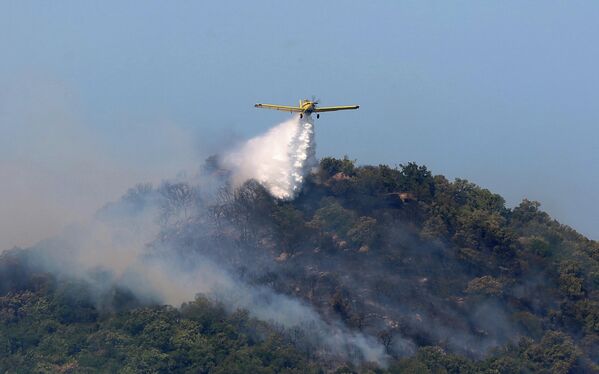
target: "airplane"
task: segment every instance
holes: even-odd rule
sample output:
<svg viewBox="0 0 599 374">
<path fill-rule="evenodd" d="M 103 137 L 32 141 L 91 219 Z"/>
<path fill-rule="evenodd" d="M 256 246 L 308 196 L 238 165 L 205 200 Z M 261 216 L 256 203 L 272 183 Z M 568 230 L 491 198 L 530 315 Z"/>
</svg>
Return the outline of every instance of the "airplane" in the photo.
<svg viewBox="0 0 599 374">
<path fill-rule="evenodd" d="M 358 109 L 359 105 L 345 106 L 321 107 L 317 107 L 318 101 L 312 101 L 304 99 L 299 101 L 299 106 L 287 106 L 268 104 L 255 104 L 255 108 L 263 108 L 289 112 L 293 113 L 294 112 L 300 113 L 300 118 L 303 118 L 304 115 L 309 115 L 313 113 L 317 113 L 317 118 L 319 118 L 321 112 L 327 112 L 343 110 L 347 110 Z"/>
</svg>

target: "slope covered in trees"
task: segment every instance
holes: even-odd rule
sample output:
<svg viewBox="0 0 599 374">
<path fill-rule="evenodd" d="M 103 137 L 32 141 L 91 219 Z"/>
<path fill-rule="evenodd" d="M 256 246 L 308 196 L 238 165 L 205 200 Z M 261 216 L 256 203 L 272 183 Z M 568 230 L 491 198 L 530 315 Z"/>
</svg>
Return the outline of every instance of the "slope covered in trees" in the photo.
<svg viewBox="0 0 599 374">
<path fill-rule="evenodd" d="M 308 178 L 301 195 L 293 201 L 274 200 L 259 184 L 251 181 L 236 190 L 220 188 L 216 199 L 207 201 L 194 186 L 184 183 L 166 183 L 159 187 L 143 186 L 131 190 L 120 204 L 135 206 L 158 202 L 162 228 L 157 242 L 168 242 L 182 257 L 198 253 L 220 264 L 250 287 L 262 287 L 312 306 L 324 320 L 376 340 L 388 359 L 375 364 L 360 356 L 326 354 L 309 336 L 311 330 L 291 331 L 280 325 L 252 317 L 247 311 L 228 308 L 203 295 L 177 308 L 142 301 L 121 284 L 97 297 L 84 280 L 69 279 L 29 264 L 34 250 L 5 251 L 0 258 L 0 371 L 79 372 L 122 370 L 126 372 L 353 372 L 525 372 L 578 373 L 599 371 L 599 244 L 556 222 L 540 209 L 539 203 L 527 200 L 510 210 L 500 196 L 464 180 L 449 181 L 413 163 L 394 168 L 386 166 L 359 166 L 347 159 L 324 158 L 317 173 Z M 222 172 L 215 167 L 209 171 L 223 179 Z M 109 214 L 115 207 L 108 206 L 100 215 Z"/>
</svg>

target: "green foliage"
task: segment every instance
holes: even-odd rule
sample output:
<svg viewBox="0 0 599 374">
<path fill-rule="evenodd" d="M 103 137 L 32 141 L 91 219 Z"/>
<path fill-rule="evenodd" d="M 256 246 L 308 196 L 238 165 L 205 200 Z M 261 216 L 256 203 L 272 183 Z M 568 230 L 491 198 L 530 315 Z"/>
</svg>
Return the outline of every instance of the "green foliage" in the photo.
<svg viewBox="0 0 599 374">
<path fill-rule="evenodd" d="M 489 275 L 481 277 L 472 279 L 468 284 L 466 291 L 468 293 L 490 296 L 498 296 L 502 293 L 503 287 L 501 282 Z"/>
<path fill-rule="evenodd" d="M 541 237 L 534 235 L 530 237 L 524 237 L 520 238 L 520 242 L 524 247 L 524 249 L 530 252 L 535 255 L 543 257 L 548 257 L 552 255 L 552 250 L 551 246 L 548 241 Z"/>
<path fill-rule="evenodd" d="M 0 301 L 0 373 L 17 369 L 22 372 L 59 372 L 64 371 L 91 372 L 158 373 L 177 372 L 224 373 L 237 372 L 276 373 L 280 372 L 301 373 L 312 371 L 310 364 L 284 340 L 277 338 L 275 330 L 267 330 L 266 340 L 257 339 L 241 331 L 251 331 L 257 328 L 264 332 L 264 325 L 247 318 L 245 313 L 227 314 L 220 306 L 200 297 L 193 302 L 186 303 L 179 309 L 157 306 L 134 309 L 116 314 L 110 314 L 95 322 L 78 318 L 80 310 L 88 308 L 82 303 L 71 303 L 73 320 L 67 320 L 60 310 L 65 299 L 60 295 L 74 286 L 61 283 L 60 290 L 54 289 L 48 293 L 33 293 L 29 291 L 3 296 Z M 77 288 L 71 288 L 77 294 Z"/>
<path fill-rule="evenodd" d="M 268 272 L 246 275 L 251 282 L 270 286 L 308 302 L 324 317 L 379 340 L 390 355 L 387 370 L 365 362 L 325 361 L 305 342 L 311 339 L 250 318 L 247 311 L 228 312 L 223 306 L 201 296 L 177 308 L 155 305 L 141 305 L 129 291 L 117 289 L 99 298 L 85 282 L 61 279 L 31 269 L 24 251 L 6 251 L 0 255 L 0 372 L 99 372 L 288 373 L 323 372 L 356 373 L 599 373 L 599 245 L 552 219 L 537 202 L 527 200 L 510 210 L 502 197 L 463 179 L 450 181 L 413 162 L 399 167 L 359 165 L 346 158 L 323 158 L 318 175 L 309 178 L 307 189 L 293 202 L 275 201 L 261 185 L 252 180 L 236 190 L 222 190 L 211 211 L 222 248 L 236 248 L 220 257 L 234 270 L 256 258 L 260 266 L 267 263 Z M 149 199 L 157 198 L 162 206 L 163 220 L 178 227 L 172 235 L 197 250 L 195 207 L 199 203 L 197 191 L 184 184 L 165 184 L 156 190 L 144 184 L 129 191 L 124 199 L 133 212 Z M 293 255 L 283 259 L 280 251 Z"/>
<path fill-rule="evenodd" d="M 582 277 L 583 275 L 581 267 L 577 262 L 573 261 L 565 261 L 560 264 L 559 271 L 559 279 L 560 289 L 564 294 L 570 298 L 576 298 L 580 297 L 584 295 L 584 282 Z"/>
<path fill-rule="evenodd" d="M 435 186 L 434 179 L 430 171 L 424 166 L 420 166 L 415 163 L 411 162 L 406 165 L 401 165 L 399 186 L 401 190 L 413 192 L 419 199 L 426 201 L 430 201 L 435 193 Z"/>
<path fill-rule="evenodd" d="M 301 244 L 302 240 L 308 233 L 308 228 L 305 221 L 303 213 L 299 210 L 295 208 L 290 204 L 281 204 L 274 208 L 272 215 L 275 233 L 278 244 L 286 251 L 293 253 L 297 247 Z"/>
<path fill-rule="evenodd" d="M 325 178 L 329 178 L 333 176 L 338 173 L 342 173 L 348 176 L 353 176 L 355 169 L 355 162 L 350 160 L 346 156 L 342 159 L 337 159 L 329 157 L 323 158 L 320 163 L 320 168 Z"/>
<path fill-rule="evenodd" d="M 558 373 L 566 373 L 570 372 L 574 369 L 580 354 L 577 348 L 573 343 L 572 338 L 561 332 L 549 331 L 541 340 L 539 344 L 532 345 L 524 351 L 524 356 L 529 359 L 537 372 Z"/>
<path fill-rule="evenodd" d="M 348 230 L 347 234 L 349 238 L 355 245 L 360 246 L 370 246 L 374 243 L 378 236 L 377 229 L 377 220 L 371 217 L 363 216 L 358 219 L 352 227 Z"/>
<path fill-rule="evenodd" d="M 352 227 L 357 218 L 356 213 L 351 210 L 345 208 L 338 202 L 331 198 L 321 200 L 320 207 L 315 213 L 308 225 L 320 231 L 335 232 L 346 238 L 348 232 Z"/>
</svg>

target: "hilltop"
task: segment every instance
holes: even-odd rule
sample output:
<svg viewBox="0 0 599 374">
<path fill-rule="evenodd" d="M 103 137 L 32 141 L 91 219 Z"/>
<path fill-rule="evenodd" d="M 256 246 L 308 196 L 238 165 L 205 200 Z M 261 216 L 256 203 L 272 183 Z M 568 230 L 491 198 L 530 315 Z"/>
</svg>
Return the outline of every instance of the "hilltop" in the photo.
<svg viewBox="0 0 599 374">
<path fill-rule="evenodd" d="M 121 281 L 108 281 L 109 287 L 98 290 L 90 280 L 111 278 L 100 270 L 91 278 L 68 276 L 36 261 L 44 246 L 6 251 L 0 257 L 0 371 L 85 372 L 122 370 L 126 372 L 392 372 L 524 372 L 579 373 L 599 371 L 599 244 L 551 218 L 536 201 L 525 200 L 511 210 L 500 196 L 463 179 L 450 181 L 413 162 L 399 167 L 359 165 L 348 159 L 322 158 L 318 172 L 307 177 L 301 193 L 292 201 L 275 200 L 260 184 L 251 180 L 238 189 L 226 188 L 226 173 L 211 163 L 204 172 L 211 178 L 224 181 L 210 199 L 201 188 L 185 182 L 136 186 L 119 201 L 98 212 L 98 220 L 110 219 L 118 213 L 136 214 L 149 206 L 159 207 L 160 233 L 148 248 L 147 256 L 182 258 L 191 273 L 198 270 L 190 259 L 202 256 L 226 270 L 244 290 L 261 290 L 247 308 L 207 293 L 180 305 L 166 306 L 160 297 L 148 298 Z M 352 340 L 347 349 L 337 351 L 315 330 L 321 327 L 299 325 L 293 328 L 272 321 L 253 309 L 257 304 L 278 304 L 277 294 L 315 310 L 324 325 Z"/>
</svg>

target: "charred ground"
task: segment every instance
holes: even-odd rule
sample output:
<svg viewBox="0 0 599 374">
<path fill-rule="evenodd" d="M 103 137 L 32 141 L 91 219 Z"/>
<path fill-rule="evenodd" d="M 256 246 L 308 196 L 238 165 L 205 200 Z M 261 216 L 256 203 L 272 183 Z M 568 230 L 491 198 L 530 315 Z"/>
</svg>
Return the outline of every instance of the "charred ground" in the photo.
<svg viewBox="0 0 599 374">
<path fill-rule="evenodd" d="M 527 200 L 510 210 L 502 197 L 465 180 L 449 180 L 413 163 L 394 168 L 386 166 L 357 166 L 350 159 L 321 159 L 319 172 L 309 177 L 301 194 L 293 201 L 274 200 L 262 186 L 251 181 L 235 191 L 221 187 L 215 200 L 207 202 L 194 186 L 184 183 L 166 183 L 159 187 L 141 186 L 131 190 L 119 204 L 131 207 L 143 206 L 150 200 L 160 200 L 162 228 L 158 241 L 171 243 L 181 257 L 197 252 L 214 260 L 251 285 L 266 287 L 313 305 L 326 321 L 340 321 L 351 330 L 375 337 L 390 356 L 388 369 L 323 356 L 300 331 L 292 332 L 249 317 L 244 311 L 231 312 L 201 296 L 179 309 L 143 303 L 121 286 L 92 299 L 88 283 L 59 277 L 30 265 L 35 250 L 5 251 L 0 258 L 0 368 L 4 371 L 98 370 L 224 372 L 388 371 L 393 372 L 586 372 L 599 371 L 599 244 L 558 223 L 540 209 L 539 203 Z M 118 206 L 112 205 L 98 214 L 108 214 Z M 208 171 L 226 179 L 217 167 Z"/>
</svg>

